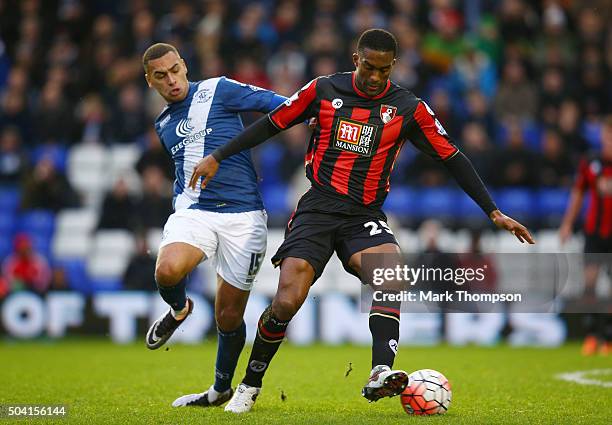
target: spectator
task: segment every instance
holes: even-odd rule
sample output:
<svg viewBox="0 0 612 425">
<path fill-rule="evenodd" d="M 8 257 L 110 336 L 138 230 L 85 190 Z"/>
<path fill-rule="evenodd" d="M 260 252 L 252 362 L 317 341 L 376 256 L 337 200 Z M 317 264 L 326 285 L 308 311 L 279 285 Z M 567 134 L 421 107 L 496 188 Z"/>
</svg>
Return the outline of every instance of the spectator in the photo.
<svg viewBox="0 0 612 425">
<path fill-rule="evenodd" d="M 3 275 L 7 282 L 11 292 L 23 289 L 31 290 L 40 294 L 44 294 L 49 288 L 51 281 L 51 270 L 47 261 L 44 257 L 34 251 L 30 239 L 26 234 L 20 233 L 15 236 L 14 241 L 14 252 L 5 259 L 2 266 Z"/>
<path fill-rule="evenodd" d="M 152 255 L 148 247 L 145 235 L 137 232 L 135 240 L 136 246 L 136 251 L 130 260 L 123 276 L 123 288 L 126 290 L 139 290 L 152 291 L 156 289 L 153 279 L 156 261 Z"/>
<path fill-rule="evenodd" d="M 74 208 L 80 206 L 80 201 L 79 197 L 63 174 L 58 171 L 52 159 L 48 157 L 42 157 L 34 167 L 31 174 L 24 176 L 22 206 L 23 209 L 47 209 L 56 212 L 65 208 Z"/>
<path fill-rule="evenodd" d="M 72 108 L 63 95 L 61 86 L 57 83 L 47 82 L 42 91 L 39 102 L 34 112 L 36 138 L 37 143 L 67 144 L 74 134 L 74 129 L 72 128 L 73 114 Z"/>
<path fill-rule="evenodd" d="M 542 140 L 542 153 L 538 170 L 539 176 L 538 181 L 540 186 L 555 187 L 568 187 L 571 185 L 574 168 L 571 160 L 568 154 L 558 131 L 554 129 L 549 129 L 544 132 Z"/>
<path fill-rule="evenodd" d="M 21 179 L 26 166 L 26 157 L 22 147 L 21 136 L 17 127 L 8 126 L 4 128 L 0 134 L 0 184 L 9 184 L 16 185 Z"/>
<path fill-rule="evenodd" d="M 173 181 L 175 177 L 174 164 L 167 152 L 165 151 L 153 126 L 150 126 L 147 131 L 144 142 L 145 146 L 141 155 L 136 164 L 136 169 L 142 178 L 143 173 L 145 169 L 150 166 L 155 166 L 163 170 L 164 175 L 169 181 Z"/>
<path fill-rule="evenodd" d="M 466 154 L 485 183 L 490 181 L 491 175 L 491 159 L 494 155 L 494 151 L 493 147 L 490 143 L 486 132 L 482 124 L 475 122 L 470 122 L 464 126 L 461 139 L 462 151 Z"/>
<path fill-rule="evenodd" d="M 495 97 L 494 104 L 495 113 L 498 120 L 502 121 L 511 116 L 517 117 L 523 122 L 528 122 L 533 121 L 536 117 L 538 102 L 538 97 L 536 89 L 532 83 L 527 78 L 525 65 L 517 60 L 511 60 L 504 65 L 502 79 Z"/>
<path fill-rule="evenodd" d="M 161 228 L 166 221 L 173 210 L 172 200 L 170 196 L 171 190 L 170 182 L 166 180 L 162 169 L 156 166 L 147 166 L 142 173 L 142 198 L 137 202 L 136 209 L 136 213 L 137 219 L 135 223 L 138 229 L 144 230 L 152 228 Z"/>
<path fill-rule="evenodd" d="M 126 181 L 122 178 L 117 180 L 112 189 L 106 196 L 103 202 L 102 209 L 97 229 L 119 229 L 132 230 L 135 228 L 136 214 L 136 203 L 132 196 L 130 195 Z"/>
<path fill-rule="evenodd" d="M 114 142 L 127 144 L 136 142 L 144 136 L 146 132 L 148 121 L 143 105 L 143 96 L 141 90 L 134 84 L 128 84 L 120 89 L 118 101 L 114 113 L 112 129 L 113 137 Z"/>
<path fill-rule="evenodd" d="M 493 168 L 495 172 L 492 176 L 492 183 L 498 186 L 529 187 L 534 187 L 537 183 L 536 162 L 536 156 L 526 148 L 523 136 L 523 130 L 519 122 L 515 119 L 508 121 L 507 130 L 508 134 L 505 146 L 497 155 L 493 162 Z"/>
</svg>

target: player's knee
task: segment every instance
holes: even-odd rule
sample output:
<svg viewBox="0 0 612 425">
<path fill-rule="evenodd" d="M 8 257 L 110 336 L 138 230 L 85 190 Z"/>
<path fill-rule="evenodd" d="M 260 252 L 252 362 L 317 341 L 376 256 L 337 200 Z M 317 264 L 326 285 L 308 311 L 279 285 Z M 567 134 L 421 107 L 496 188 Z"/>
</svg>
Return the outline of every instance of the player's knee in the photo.
<svg viewBox="0 0 612 425">
<path fill-rule="evenodd" d="M 229 307 L 224 307 L 215 312 L 215 317 L 216 323 L 218 327 L 221 331 L 229 332 L 234 330 L 238 328 L 241 324 L 243 319 L 241 312 L 237 309 Z"/>
<path fill-rule="evenodd" d="M 279 296 L 277 295 L 274 299 L 272 303 L 272 312 L 274 316 L 280 320 L 287 321 L 292 319 L 299 309 L 300 305 L 299 301 L 290 297 L 286 296 Z"/>
<path fill-rule="evenodd" d="M 174 286 L 178 284 L 182 277 L 182 271 L 176 265 L 169 261 L 163 261 L 157 261 L 155 272 L 155 279 L 158 285 L 163 286 Z"/>
</svg>

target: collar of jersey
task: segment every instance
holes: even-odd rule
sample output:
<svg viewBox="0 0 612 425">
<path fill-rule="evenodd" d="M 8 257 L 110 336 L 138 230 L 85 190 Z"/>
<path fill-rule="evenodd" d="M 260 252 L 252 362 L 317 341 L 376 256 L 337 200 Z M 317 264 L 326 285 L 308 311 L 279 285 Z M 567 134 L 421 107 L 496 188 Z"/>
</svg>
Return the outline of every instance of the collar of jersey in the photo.
<svg viewBox="0 0 612 425">
<path fill-rule="evenodd" d="M 381 98 L 386 94 L 390 87 L 391 82 L 388 80 L 385 88 L 382 92 L 375 96 L 370 96 L 363 92 L 356 86 L 355 79 L 355 72 L 352 72 L 352 85 L 355 92 L 360 96 L 369 99 L 373 99 L 373 100 Z"/>
</svg>

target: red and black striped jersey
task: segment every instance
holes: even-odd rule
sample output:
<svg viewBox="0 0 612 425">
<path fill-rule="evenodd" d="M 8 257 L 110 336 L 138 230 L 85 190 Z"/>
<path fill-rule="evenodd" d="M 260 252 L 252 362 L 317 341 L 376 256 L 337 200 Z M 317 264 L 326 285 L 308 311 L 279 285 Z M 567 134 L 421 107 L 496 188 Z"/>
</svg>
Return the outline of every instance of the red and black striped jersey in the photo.
<svg viewBox="0 0 612 425">
<path fill-rule="evenodd" d="M 456 155 L 457 149 L 429 106 L 411 92 L 389 81 L 384 91 L 375 97 L 370 97 L 357 88 L 353 71 L 314 79 L 276 109 L 269 114 L 270 121 L 279 129 L 283 130 L 310 117 L 317 117 L 317 125 L 311 137 L 305 158 L 306 174 L 314 187 L 337 198 L 371 208 L 380 209 L 389 190 L 390 175 L 403 143 L 408 140 L 420 150 L 434 158 L 444 160 Z"/>
<path fill-rule="evenodd" d="M 584 226 L 584 230 L 587 235 L 591 235 L 598 236 L 602 238 L 608 238 L 612 237 L 612 161 L 607 161 L 599 156 L 583 159 L 580 163 L 575 184 L 575 188 L 583 192 L 588 192 L 589 200 Z"/>
</svg>

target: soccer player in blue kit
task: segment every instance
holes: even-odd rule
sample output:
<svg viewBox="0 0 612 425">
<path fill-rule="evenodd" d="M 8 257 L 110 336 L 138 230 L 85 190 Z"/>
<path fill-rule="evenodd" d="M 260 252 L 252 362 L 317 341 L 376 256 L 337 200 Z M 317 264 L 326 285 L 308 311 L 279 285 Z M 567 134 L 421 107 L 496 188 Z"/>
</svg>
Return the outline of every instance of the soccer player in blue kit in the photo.
<svg viewBox="0 0 612 425">
<path fill-rule="evenodd" d="M 153 323 L 146 336 L 146 344 L 149 349 L 157 349 L 165 343 L 193 310 L 193 301 L 186 296 L 185 283 L 188 275 L 201 261 L 217 256 L 217 289 L 215 303 L 215 316 L 218 332 L 218 348 L 214 383 L 206 392 L 182 396 L 173 402 L 172 406 L 219 406 L 232 397 L 231 383 L 238 359 L 244 345 L 246 332 L 243 316 L 251 288 L 266 251 L 267 217 L 257 186 L 257 176 L 248 150 L 225 161 L 205 191 L 187 187 L 194 167 L 204 157 L 240 133 L 244 129 L 239 113 L 243 111 L 271 112 L 286 99 L 270 91 L 222 77 L 212 78 L 197 82 L 188 82 L 186 65 L 174 46 L 163 43 L 151 45 L 144 54 L 142 61 L 148 86 L 156 90 L 168 103 L 155 121 L 155 128 L 162 144 L 174 161 L 176 168 L 173 199 L 174 211 L 165 224 L 155 271 L 155 280 L 161 296 L 170 307 L 169 311 Z"/>
</svg>

